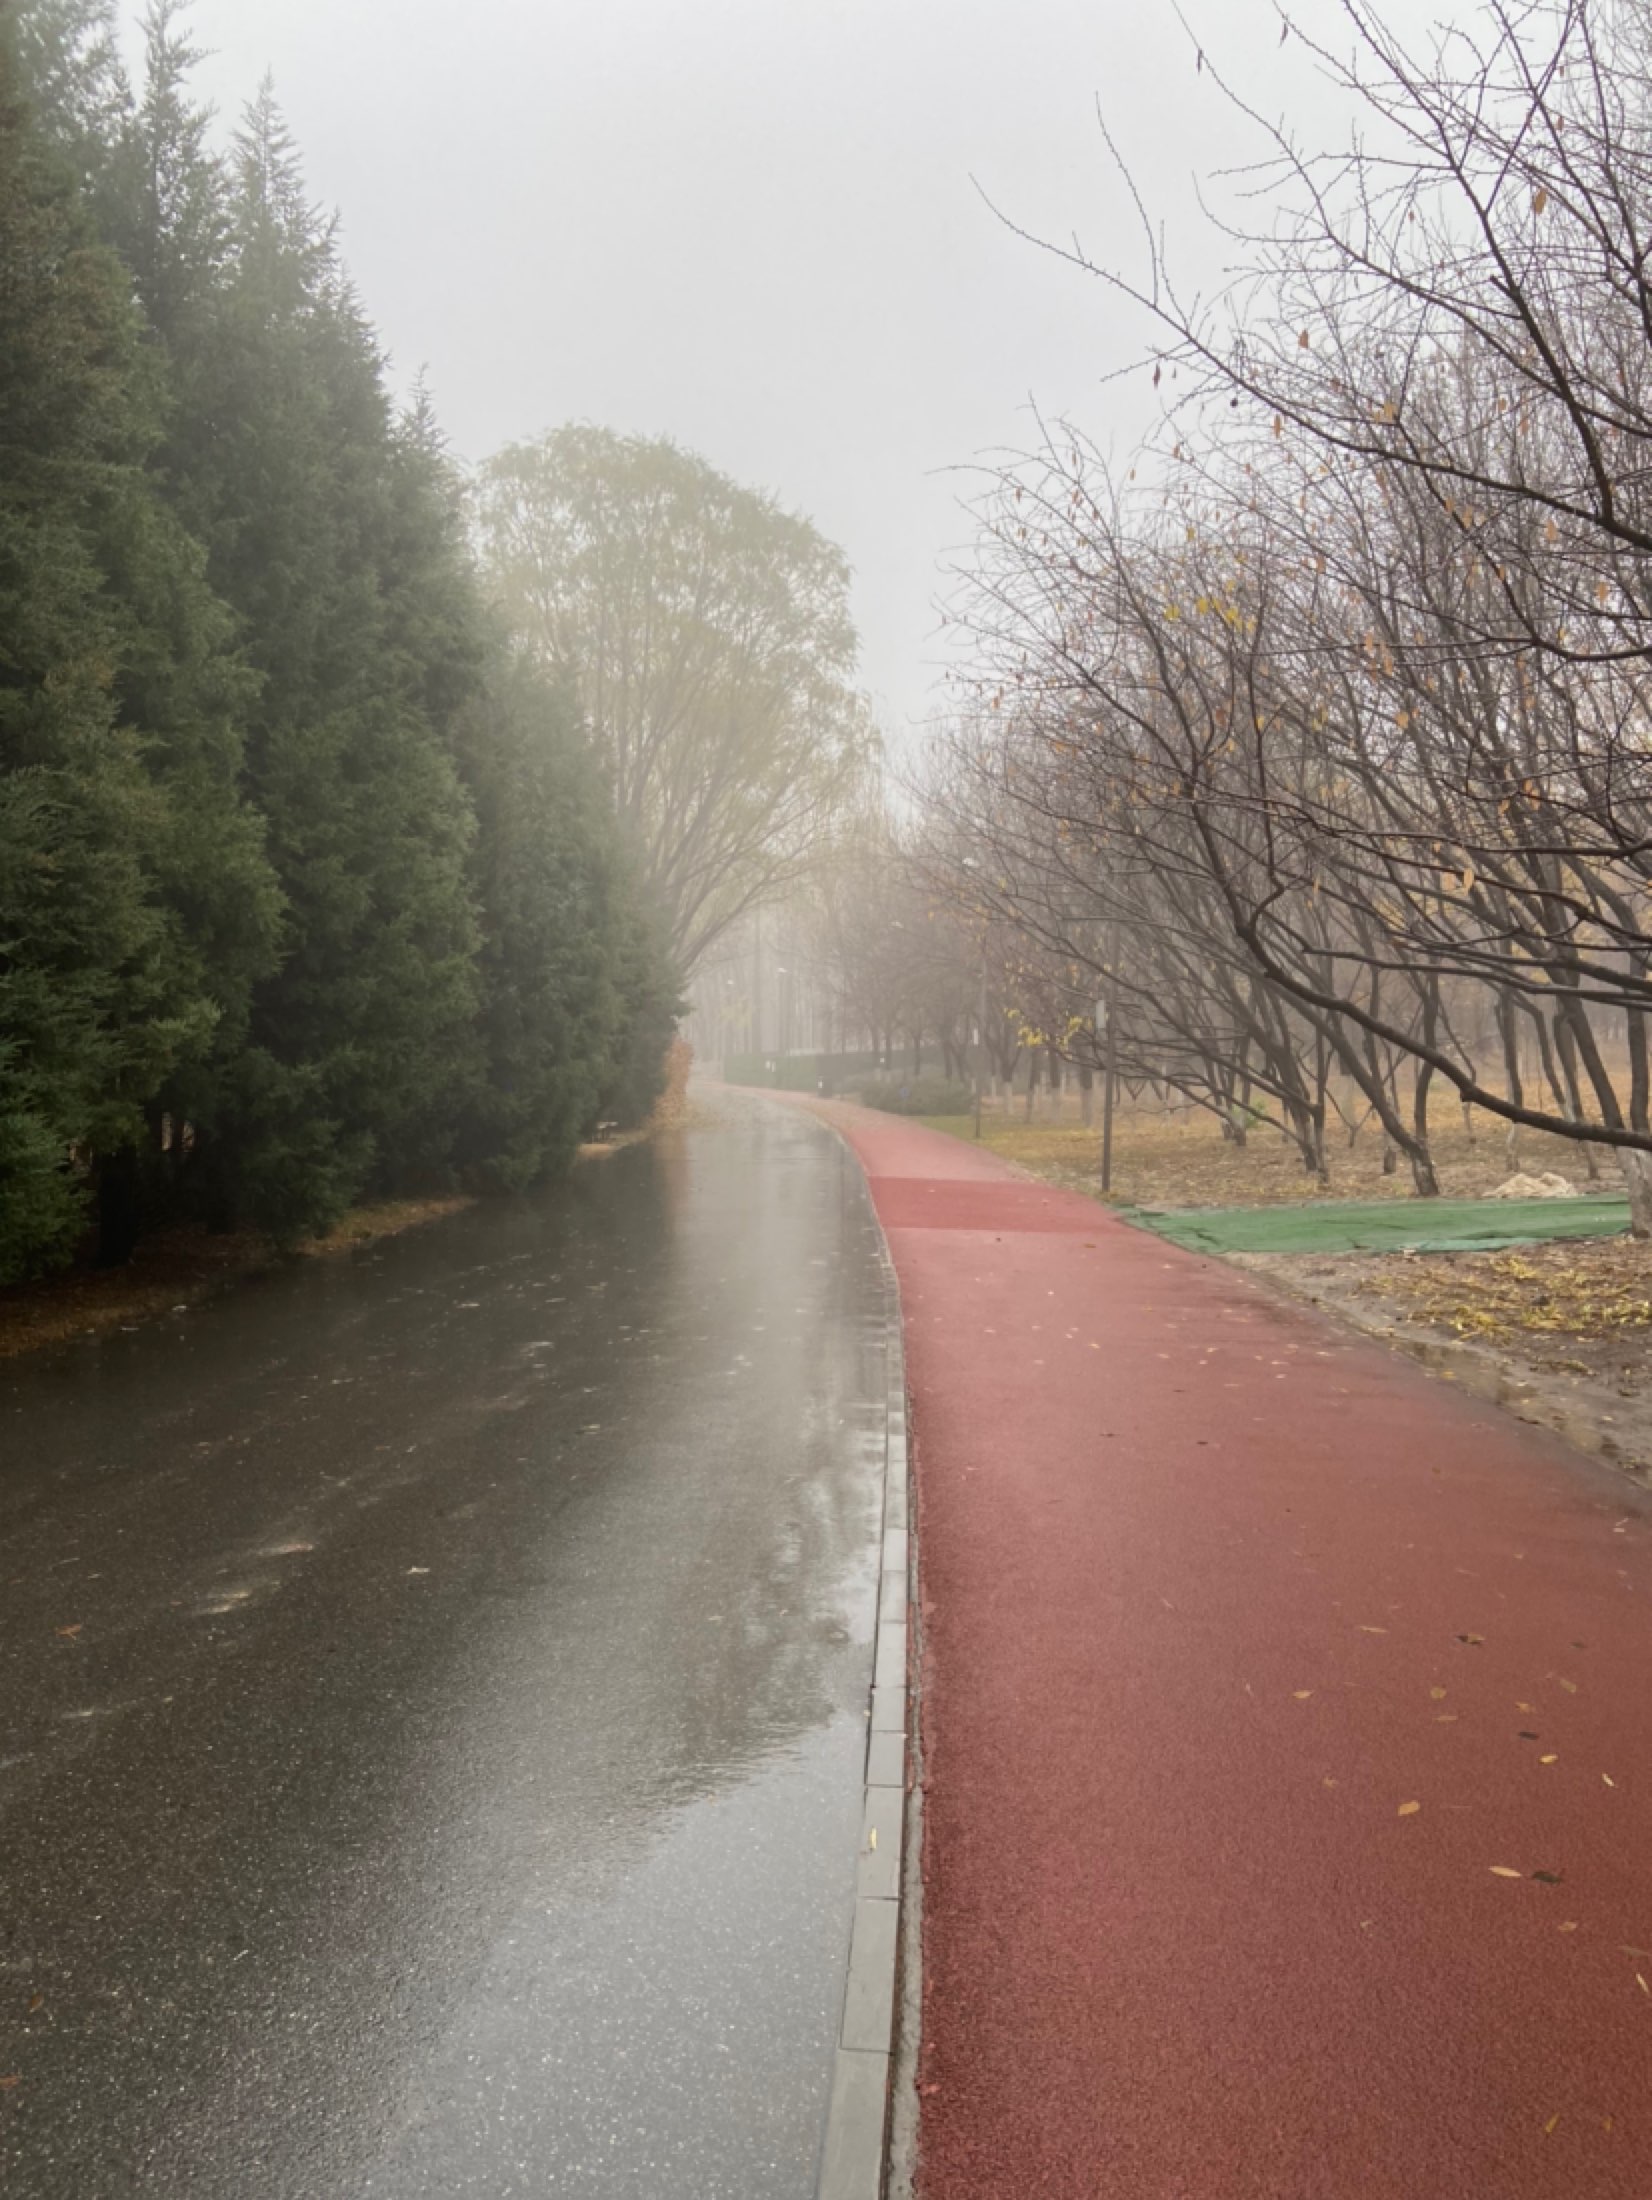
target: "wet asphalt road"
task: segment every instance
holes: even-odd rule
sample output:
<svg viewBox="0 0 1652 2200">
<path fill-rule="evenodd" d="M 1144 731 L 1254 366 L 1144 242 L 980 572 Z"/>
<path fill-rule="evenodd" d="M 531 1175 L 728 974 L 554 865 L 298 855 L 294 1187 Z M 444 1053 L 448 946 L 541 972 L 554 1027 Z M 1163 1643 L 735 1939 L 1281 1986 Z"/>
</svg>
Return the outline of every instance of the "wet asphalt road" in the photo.
<svg viewBox="0 0 1652 2200">
<path fill-rule="evenodd" d="M 0 2079 L 0 2189 L 34 2200 L 375 2200 L 576 2195 L 582 2200 L 801 2200 L 812 2191 L 850 1923 L 881 1502 L 884 1312 L 874 1224 L 856 1166 L 812 1121 L 737 1102 L 723 1122 L 603 1160 L 542 1199 L 468 1213 L 353 1257 L 284 1270 L 201 1309 L 0 1372 Z"/>
</svg>

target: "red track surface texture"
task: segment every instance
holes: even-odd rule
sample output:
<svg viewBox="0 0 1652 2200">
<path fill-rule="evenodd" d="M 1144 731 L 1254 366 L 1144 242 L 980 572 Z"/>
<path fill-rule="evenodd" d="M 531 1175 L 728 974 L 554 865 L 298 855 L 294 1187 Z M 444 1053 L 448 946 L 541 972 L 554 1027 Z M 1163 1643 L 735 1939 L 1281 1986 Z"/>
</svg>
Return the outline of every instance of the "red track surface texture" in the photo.
<svg viewBox="0 0 1652 2200">
<path fill-rule="evenodd" d="M 865 1165 L 901 1278 L 914 1415 L 922 1583 L 925 1779 L 921 2196 L 946 2200 L 1650 2200 L 1652 2182 L 1652 1537 L 1641 1492 L 1409 1366 L 1270 1298 L 1227 1267 L 1184 1254 L 933 1132 L 853 1109 L 826 1107 Z"/>
</svg>

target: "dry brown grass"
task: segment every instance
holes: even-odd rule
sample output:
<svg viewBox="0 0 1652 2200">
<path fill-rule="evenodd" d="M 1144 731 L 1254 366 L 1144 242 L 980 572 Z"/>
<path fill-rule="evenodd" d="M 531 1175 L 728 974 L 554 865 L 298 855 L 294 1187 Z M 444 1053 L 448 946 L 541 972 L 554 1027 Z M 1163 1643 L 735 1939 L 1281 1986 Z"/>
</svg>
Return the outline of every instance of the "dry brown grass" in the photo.
<svg viewBox="0 0 1652 2200">
<path fill-rule="evenodd" d="M 352 1209 L 333 1230 L 323 1236 L 302 1241 L 294 1250 L 304 1257 L 331 1256 L 466 1209 L 473 1201 L 462 1194 L 412 1200 L 384 1201 Z"/>
<path fill-rule="evenodd" d="M 1350 1146 L 1345 1133 L 1330 1154 L 1331 1183 L 1323 1186 L 1303 1169 L 1294 1149 L 1275 1130 L 1252 1130 L 1242 1147 L 1223 1138 L 1215 1119 L 1203 1113 L 1166 1119 L 1159 1111 L 1125 1110 L 1115 1123 L 1113 1198 L 1117 1204 L 1150 1207 L 1271 1205 L 1319 1200 L 1366 1200 L 1412 1196 L 1412 1178 L 1402 1162 L 1393 1174 L 1383 1175 L 1380 1137 L 1369 1127 Z M 1511 1161 L 1505 1127 L 1480 1114 L 1465 1126 L 1459 1109 L 1433 1124 L 1431 1143 L 1443 1195 L 1460 1198 L 1484 1196 L 1519 1168 L 1532 1172 L 1557 1171 L 1585 1190 L 1588 1180 L 1582 1149 L 1552 1134 L 1520 1133 L 1517 1162 Z M 1028 1124 L 1018 1114 L 987 1113 L 983 1125 L 983 1144 L 1046 1181 L 1098 1195 L 1101 1130 L 1074 1122 Z M 966 1139 L 973 1133 L 969 1118 L 931 1118 L 934 1126 Z M 1616 1185 L 1610 1158 L 1596 1156 L 1605 1183 Z"/>
</svg>

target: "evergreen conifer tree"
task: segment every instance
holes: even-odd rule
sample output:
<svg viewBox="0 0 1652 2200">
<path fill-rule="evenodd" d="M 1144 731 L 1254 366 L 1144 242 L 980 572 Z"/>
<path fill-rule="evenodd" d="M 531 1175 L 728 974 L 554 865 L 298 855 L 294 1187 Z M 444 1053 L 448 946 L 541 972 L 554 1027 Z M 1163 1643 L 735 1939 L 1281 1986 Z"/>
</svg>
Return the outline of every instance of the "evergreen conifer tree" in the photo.
<svg viewBox="0 0 1652 2200">
<path fill-rule="evenodd" d="M 154 433 L 154 381 L 121 263 L 97 241 L 64 160 L 34 123 L 14 35 L 0 38 L 0 463 L 0 1274 L 19 1274 L 64 1257 L 100 1175 L 123 1185 L 116 1241 L 130 1237 L 131 1184 L 168 1080 L 185 1084 L 223 1043 L 223 1024 L 272 948 L 274 901 L 255 826 L 239 805 L 234 719 L 239 685 L 222 612 L 206 590 L 199 556 L 158 498 L 145 464 Z"/>
<path fill-rule="evenodd" d="M 249 719 L 248 774 L 287 904 L 283 965 L 256 992 L 250 1035 L 208 1149 L 221 1212 L 290 1235 L 326 1224 L 363 1188 L 386 1188 L 443 1160 L 462 1083 L 474 996 L 475 923 L 467 869 L 472 822 L 441 722 L 468 688 L 463 603 L 456 598 L 447 516 L 415 438 L 397 435 L 381 358 L 337 260 L 332 232 L 309 207 L 290 140 L 266 87 L 237 140 L 223 284 L 214 312 L 177 336 L 178 382 L 191 399 L 175 430 L 172 460 L 182 507 L 208 546 L 211 578 L 236 609 L 261 686 Z"/>
</svg>

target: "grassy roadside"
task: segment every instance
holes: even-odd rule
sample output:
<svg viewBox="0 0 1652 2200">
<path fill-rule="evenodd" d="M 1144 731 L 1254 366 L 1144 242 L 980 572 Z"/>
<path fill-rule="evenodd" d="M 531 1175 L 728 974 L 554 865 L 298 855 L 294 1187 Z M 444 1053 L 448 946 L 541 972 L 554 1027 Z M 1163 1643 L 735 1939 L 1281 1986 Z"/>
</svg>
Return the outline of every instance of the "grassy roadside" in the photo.
<svg viewBox="0 0 1652 2200">
<path fill-rule="evenodd" d="M 326 1235 L 302 1241 L 286 1255 L 252 1235 L 214 1235 L 198 1228 L 163 1232 L 142 1241 L 130 1263 L 116 1270 L 79 1270 L 31 1284 L 0 1287 L 0 1361 L 86 1335 L 133 1328 L 160 1314 L 190 1305 L 284 1260 L 333 1257 L 459 1212 L 475 1203 L 466 1195 L 368 1203 L 353 1209 Z M 692 1119 L 686 1095 L 692 1055 L 679 1041 L 668 1055 L 666 1086 L 647 1125 L 579 1146 L 576 1161 L 599 1160 Z"/>
<path fill-rule="evenodd" d="M 81 1337 L 135 1327 L 156 1315 L 195 1303 L 286 1258 L 310 1259 L 336 1256 L 462 1210 L 472 1203 L 467 1197 L 448 1197 L 373 1203 L 351 1210 L 330 1233 L 303 1241 L 285 1256 L 261 1238 L 242 1234 L 216 1235 L 195 1228 L 161 1233 L 142 1241 L 130 1264 L 117 1269 L 75 1271 L 37 1283 L 0 1288 L 0 1360 Z"/>
<path fill-rule="evenodd" d="M 1331 1183 L 1322 1184 L 1303 1169 L 1292 1148 L 1273 1130 L 1253 1131 L 1242 1147 L 1224 1139 L 1208 1114 L 1165 1119 L 1160 1113 L 1124 1110 L 1115 1125 L 1113 1204 L 1162 1208 L 1189 1206 L 1241 1207 L 1337 1200 L 1407 1199 L 1414 1195 L 1411 1177 L 1404 1167 L 1384 1175 L 1380 1139 L 1368 1130 L 1351 1144 L 1342 1139 L 1330 1152 Z M 1482 1116 L 1464 1120 L 1438 1122 L 1430 1139 L 1444 1198 L 1481 1198 L 1519 1170 L 1563 1173 L 1582 1191 L 1591 1189 L 1579 1147 L 1559 1137 L 1522 1132 L 1513 1159 L 1503 1127 Z M 1074 1121 L 1028 1123 L 1018 1113 L 984 1116 L 982 1146 L 1044 1180 L 1099 1197 L 1100 1130 Z M 924 1117 L 930 1127 L 974 1143 L 971 1117 Z M 1616 1188 L 1619 1179 L 1608 1158 L 1595 1157 L 1604 1187 Z"/>
</svg>

